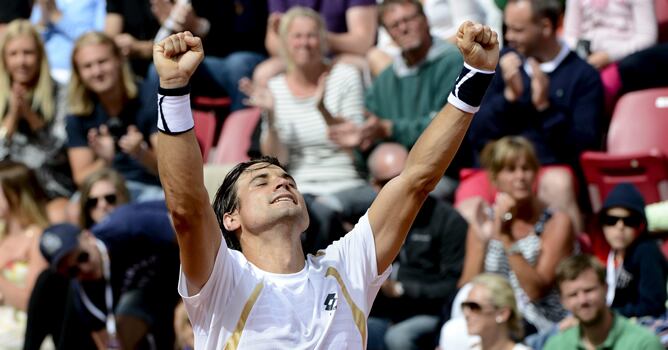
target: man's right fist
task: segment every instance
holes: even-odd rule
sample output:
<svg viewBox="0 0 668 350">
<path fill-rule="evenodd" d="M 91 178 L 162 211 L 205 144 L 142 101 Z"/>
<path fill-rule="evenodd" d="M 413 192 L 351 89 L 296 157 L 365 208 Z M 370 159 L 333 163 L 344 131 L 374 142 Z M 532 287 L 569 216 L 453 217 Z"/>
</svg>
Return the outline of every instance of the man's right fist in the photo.
<svg viewBox="0 0 668 350">
<path fill-rule="evenodd" d="M 204 57 L 203 46 L 200 38 L 194 36 L 188 31 L 171 35 L 153 46 L 153 60 L 160 79 L 160 87 L 165 88 L 179 88 L 187 85 L 190 78 Z"/>
<path fill-rule="evenodd" d="M 473 67 L 481 70 L 494 71 L 499 59 L 499 45 L 497 33 L 490 29 L 490 27 L 479 24 L 475 24 L 469 20 L 461 24 L 458 30 L 456 39 L 458 47 L 463 56 L 465 62 Z"/>
</svg>

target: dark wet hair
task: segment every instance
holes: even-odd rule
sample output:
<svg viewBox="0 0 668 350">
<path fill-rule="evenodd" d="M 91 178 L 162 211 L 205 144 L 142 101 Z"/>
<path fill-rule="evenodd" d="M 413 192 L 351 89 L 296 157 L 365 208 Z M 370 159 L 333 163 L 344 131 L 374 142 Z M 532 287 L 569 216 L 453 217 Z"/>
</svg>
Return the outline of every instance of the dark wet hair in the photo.
<svg viewBox="0 0 668 350">
<path fill-rule="evenodd" d="M 275 157 L 264 156 L 240 163 L 230 170 L 216 193 L 213 204 L 213 208 L 220 228 L 226 241 L 228 247 L 235 250 L 242 251 L 240 243 L 235 233 L 227 230 L 224 226 L 224 222 L 223 218 L 225 213 L 230 213 L 239 208 L 239 204 L 237 190 L 237 182 L 240 176 L 249 168 L 257 164 L 263 164 L 265 165 L 256 169 L 262 169 L 272 165 L 276 166 L 288 172 Z"/>
</svg>

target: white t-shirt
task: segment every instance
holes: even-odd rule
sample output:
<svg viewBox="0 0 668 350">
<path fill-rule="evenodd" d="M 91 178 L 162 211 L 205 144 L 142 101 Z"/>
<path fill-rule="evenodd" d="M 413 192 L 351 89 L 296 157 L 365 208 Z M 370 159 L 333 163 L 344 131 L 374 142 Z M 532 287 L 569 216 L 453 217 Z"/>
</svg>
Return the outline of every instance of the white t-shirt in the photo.
<svg viewBox="0 0 668 350">
<path fill-rule="evenodd" d="M 211 276 L 197 295 L 188 296 L 185 275 L 181 272 L 178 290 L 183 298 L 193 327 L 196 349 L 362 349 L 366 347 L 368 314 L 381 285 L 390 273 L 391 267 L 378 276 L 374 240 L 367 216 L 363 216 L 351 232 L 316 256 L 308 255 L 304 270 L 293 274 L 274 274 L 263 271 L 251 264 L 240 252 L 227 249 L 223 240 L 220 247 Z"/>
</svg>

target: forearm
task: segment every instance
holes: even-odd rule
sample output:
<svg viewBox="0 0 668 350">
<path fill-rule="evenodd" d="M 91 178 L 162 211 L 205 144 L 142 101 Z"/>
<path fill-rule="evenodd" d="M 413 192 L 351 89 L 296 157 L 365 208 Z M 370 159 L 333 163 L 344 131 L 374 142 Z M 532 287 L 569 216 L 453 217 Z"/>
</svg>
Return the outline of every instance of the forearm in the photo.
<svg viewBox="0 0 668 350">
<path fill-rule="evenodd" d="M 24 118 L 27 122 L 30 128 L 33 132 L 36 132 L 43 128 L 46 124 L 41 116 L 34 111 L 32 110 L 28 110 L 25 114 Z"/>
<path fill-rule="evenodd" d="M 149 40 L 136 40 L 133 44 L 131 48 L 131 55 L 135 57 L 139 57 L 145 59 L 150 59 L 152 55 L 153 42 Z"/>
<path fill-rule="evenodd" d="M 476 276 L 484 271 L 484 258 L 485 256 L 487 243 L 478 238 L 474 228 L 470 226 L 466 241 L 466 253 L 464 259 L 464 264 L 460 278 L 458 282 L 458 287 L 462 287 Z"/>
<path fill-rule="evenodd" d="M 158 167 L 156 153 L 145 144 L 143 144 L 139 149 L 134 157 L 142 164 L 147 171 L 154 175 L 158 175 Z"/>
<path fill-rule="evenodd" d="M 103 168 L 111 166 L 112 165 L 102 158 L 96 158 L 94 161 L 86 165 L 80 167 L 76 169 L 72 168 L 73 177 L 77 185 L 81 185 L 89 175 Z"/>
<path fill-rule="evenodd" d="M 402 177 L 405 173 L 420 190 L 430 192 L 434 187 L 454 157 L 472 120 L 472 115 L 454 107 L 450 104 L 446 104 L 440 111 L 414 145 L 408 157 Z"/>
<path fill-rule="evenodd" d="M 4 116 L 1 127 L 3 135 L 1 136 L 9 141 L 16 130 L 18 125 L 18 114 L 16 111 L 11 110 Z"/>
<path fill-rule="evenodd" d="M 532 302 L 533 301 L 537 301 L 545 295 L 551 286 L 536 269 L 527 262 L 521 254 L 513 254 L 508 257 L 508 261 L 512 270 L 515 274 L 521 287 Z"/>
<path fill-rule="evenodd" d="M 286 146 L 282 143 L 278 134 L 278 131 L 272 122 L 265 122 L 266 128 L 262 136 L 261 145 L 261 151 L 263 155 L 269 155 L 274 157 L 278 159 L 282 164 L 286 164 L 289 159 L 289 152 Z"/>
</svg>

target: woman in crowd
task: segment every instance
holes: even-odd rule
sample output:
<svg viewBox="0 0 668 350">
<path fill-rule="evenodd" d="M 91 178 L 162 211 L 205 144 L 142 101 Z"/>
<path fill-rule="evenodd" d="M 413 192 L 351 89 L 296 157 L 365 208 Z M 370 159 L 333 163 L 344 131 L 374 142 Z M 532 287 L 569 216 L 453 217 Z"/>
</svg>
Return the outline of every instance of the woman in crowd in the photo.
<svg viewBox="0 0 668 350">
<path fill-rule="evenodd" d="M 65 148 L 66 135 L 64 117 L 64 105 L 58 97 L 61 90 L 51 79 L 46 55 L 39 35 L 28 20 L 15 20 L 8 25 L 6 34 L 0 41 L 0 159 L 9 159 L 23 163 L 35 171 L 38 178 L 50 200 L 49 214 L 54 222 L 64 218 L 66 198 L 70 196 L 74 189 Z"/>
<path fill-rule="evenodd" d="M 658 242 L 648 235 L 644 199 L 636 187 L 628 183 L 623 183 L 618 185 L 610 192 L 605 200 L 599 215 L 600 224 L 606 240 L 611 248 L 607 260 L 607 272 L 606 276 L 608 286 L 607 303 L 625 317 L 659 316 L 664 315 L 666 298 L 666 279 L 668 275 L 668 267 L 665 258 L 659 249 Z"/>
<path fill-rule="evenodd" d="M 329 237 L 331 230 L 329 224 L 332 216 L 331 212 L 340 213 L 345 217 L 361 214 L 356 207 L 367 208 L 374 196 L 373 190 L 360 176 L 355 167 L 351 149 L 344 149 L 328 138 L 328 126 L 345 118 L 360 124 L 363 120 L 363 93 L 361 75 L 356 68 L 342 63 L 330 65 L 325 55 L 325 29 L 323 21 L 319 14 L 309 8 L 295 7 L 282 16 L 279 29 L 282 53 L 287 65 L 287 72 L 268 81 L 268 90 L 258 86 L 252 86 L 249 80 L 242 80 L 240 87 L 250 98 L 248 102 L 263 109 L 261 148 L 263 154 L 275 156 L 289 168 L 305 196 L 310 213 L 316 217 L 311 224 L 322 226 L 319 230 L 325 245 L 334 237 Z"/>
<path fill-rule="evenodd" d="M 117 207 L 130 202 L 130 196 L 123 177 L 117 172 L 112 169 L 107 168 L 103 168 L 89 175 L 85 180 L 80 189 L 81 195 L 79 202 L 79 226 L 83 228 L 88 229 L 100 221 L 109 214 Z"/>
<path fill-rule="evenodd" d="M 75 182 L 81 184 L 90 173 L 105 167 L 111 167 L 121 173 L 125 178 L 133 200 L 146 200 L 162 198 L 163 194 L 157 176 L 157 161 L 153 149 L 157 139 L 157 129 L 154 116 L 156 106 L 145 106 L 137 96 L 138 89 L 128 65 L 118 48 L 107 35 L 97 32 L 89 32 L 78 39 L 73 50 L 72 61 L 73 71 L 68 93 L 69 110 L 70 114 L 67 119 L 68 153 Z"/>
<path fill-rule="evenodd" d="M 649 48 L 657 42 L 657 22 L 654 10 L 654 0 L 636 0 L 632 1 L 616 0 L 567 0 L 564 21 L 564 38 L 571 48 L 575 50 L 594 67 L 600 70 L 605 94 L 606 109 L 611 112 L 622 84 L 616 62 L 635 52 Z"/>
<path fill-rule="evenodd" d="M 41 188 L 34 173 L 26 165 L 12 161 L 0 161 L 0 220 L 4 225 L 0 234 L 0 347 L 4 349 L 22 349 L 26 323 L 26 311 L 30 295 L 38 275 L 47 267 L 47 263 L 39 252 L 39 242 L 42 231 L 48 224 L 47 216 L 45 208 L 46 202 L 46 197 Z"/>
<path fill-rule="evenodd" d="M 523 137 L 509 136 L 489 144 L 483 149 L 482 162 L 498 192 L 494 203 L 490 207 L 480 198 L 475 217 L 469 219 L 469 232 L 467 236 L 465 263 L 459 285 L 463 285 L 482 272 L 498 273 L 508 278 L 517 297 L 518 307 L 527 323 L 527 334 L 548 329 L 565 315 L 557 292 L 554 287 L 555 269 L 559 261 L 573 253 L 576 244 L 571 222 L 568 215 L 560 211 L 549 209 L 534 194 L 533 188 L 539 164 L 531 143 Z"/>
<path fill-rule="evenodd" d="M 464 315 L 469 335 L 476 335 L 480 337 L 480 350 L 495 349 L 528 350 L 529 348 L 515 341 L 522 339 L 523 333 L 522 317 L 519 312 L 513 290 L 508 280 L 498 274 L 482 274 L 471 280 L 472 287 L 467 298 L 461 305 Z"/>
</svg>

